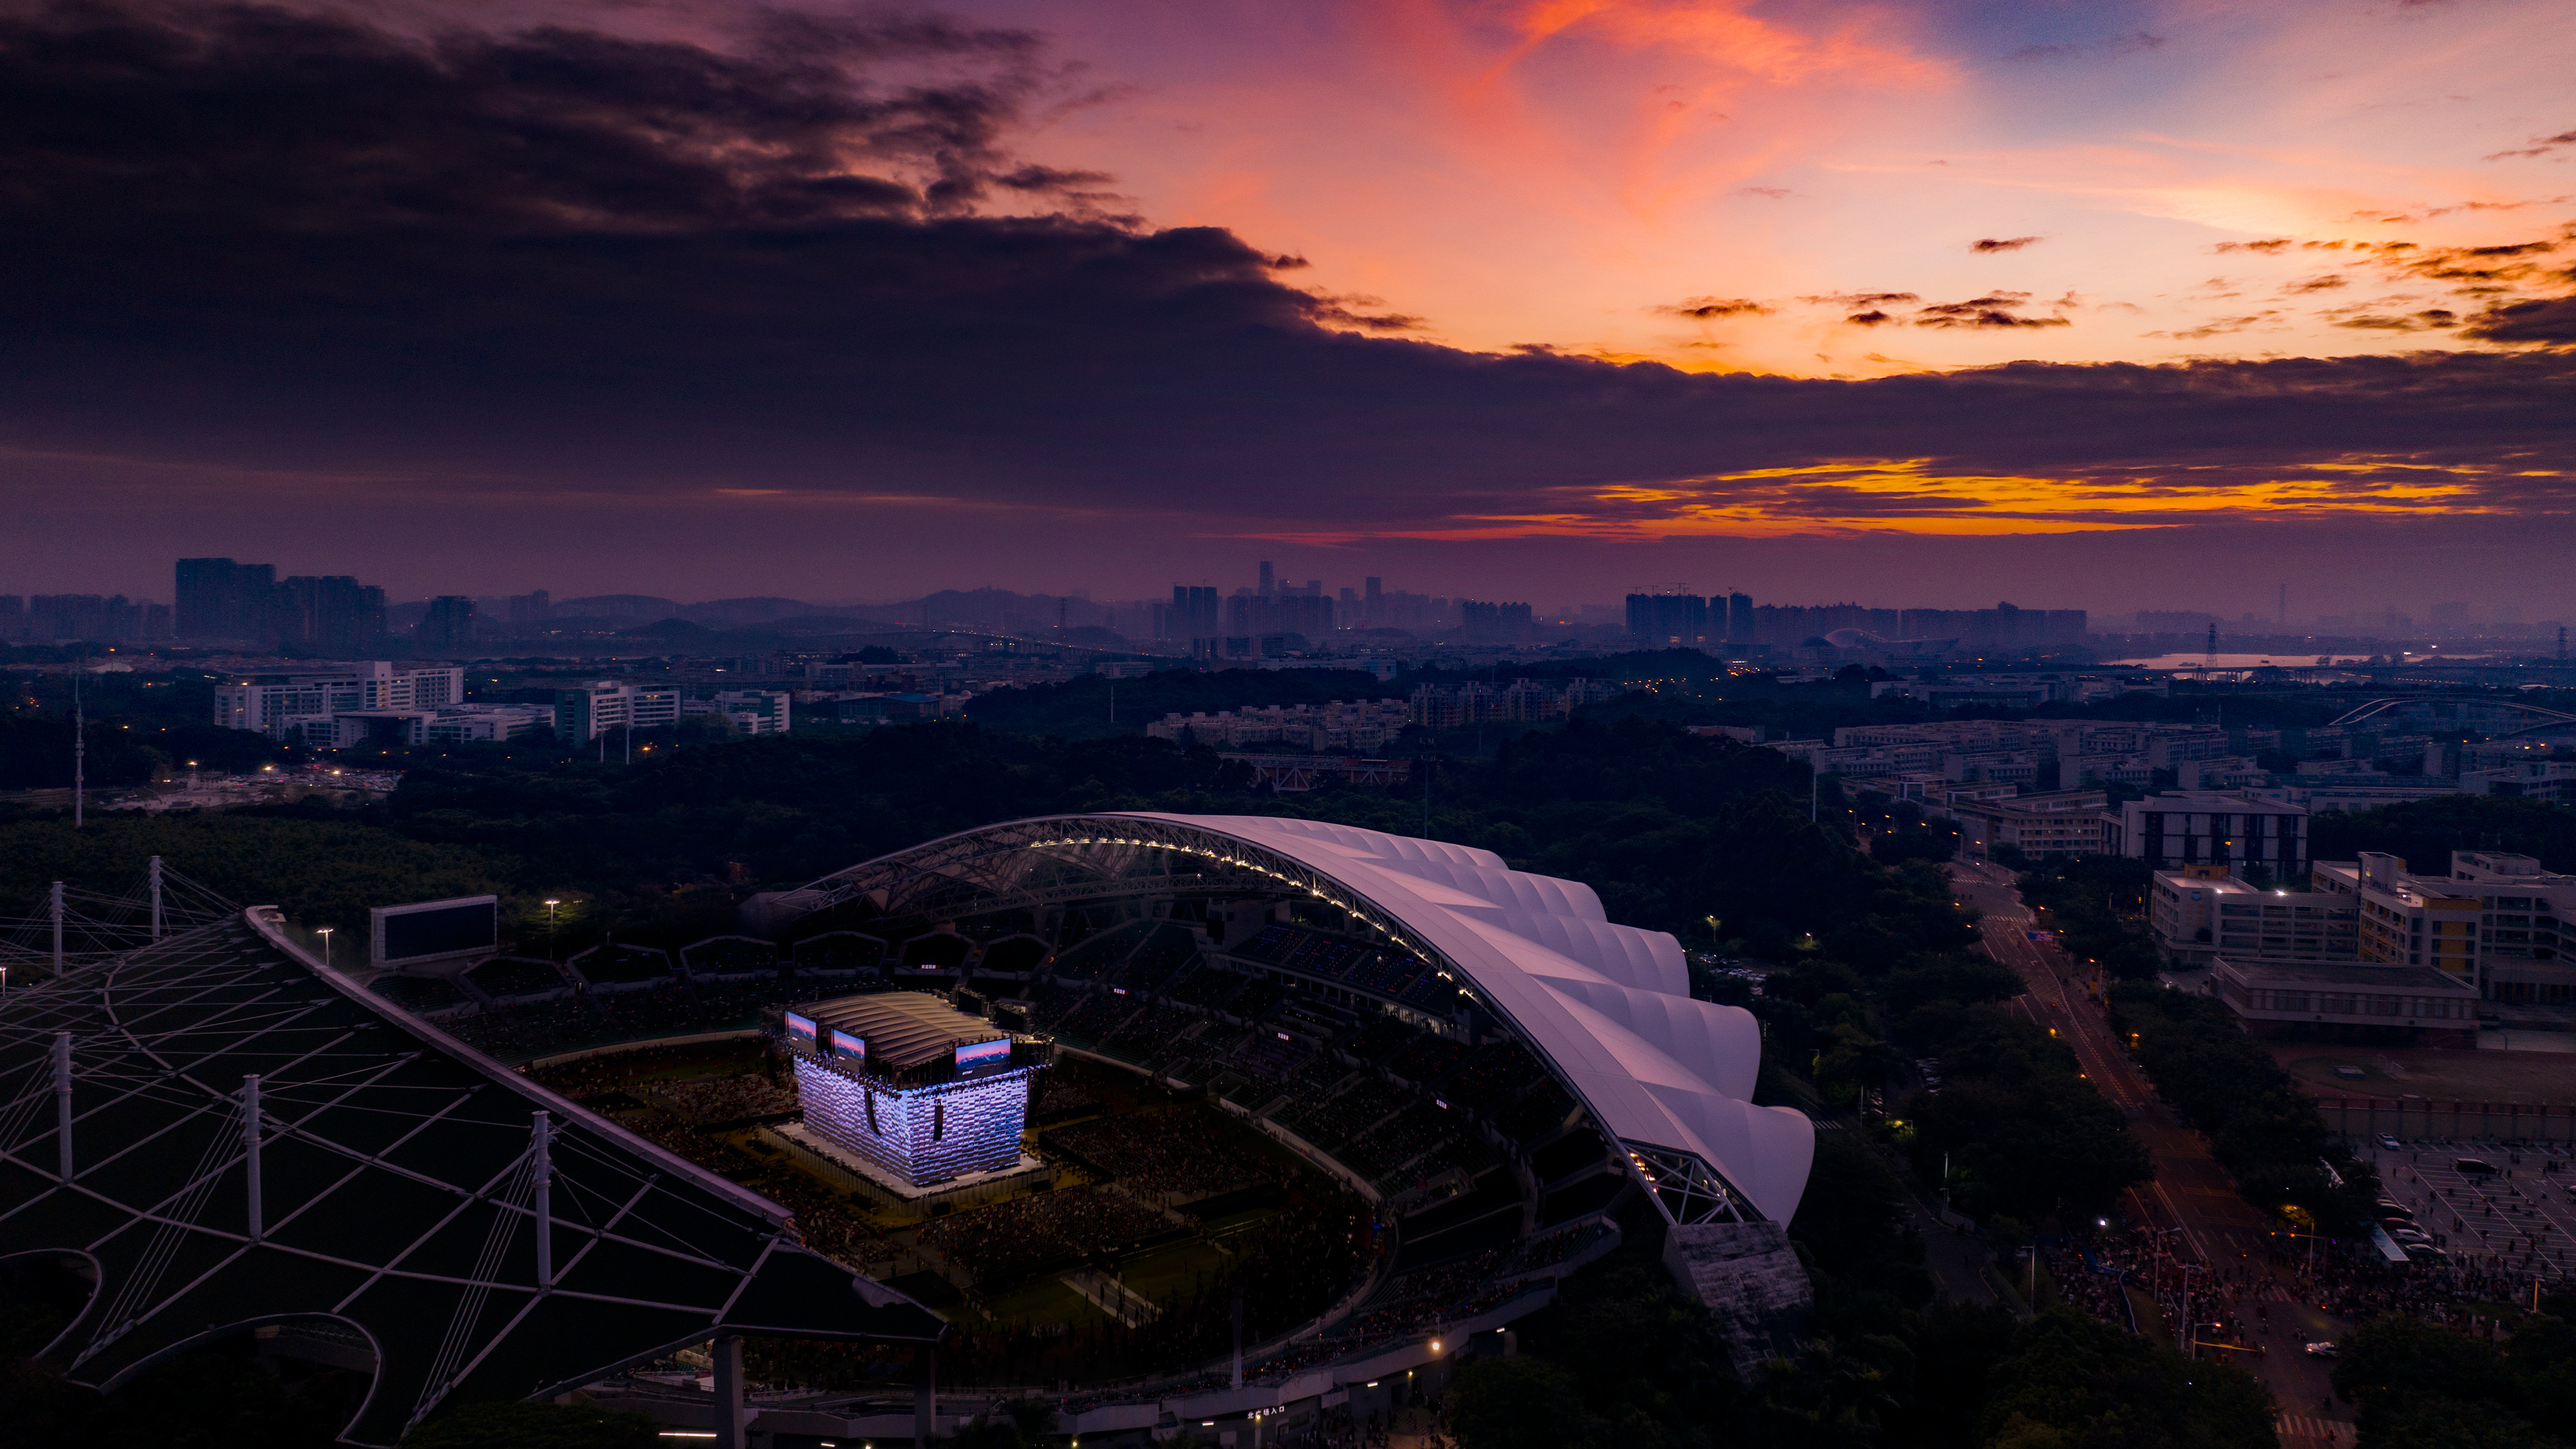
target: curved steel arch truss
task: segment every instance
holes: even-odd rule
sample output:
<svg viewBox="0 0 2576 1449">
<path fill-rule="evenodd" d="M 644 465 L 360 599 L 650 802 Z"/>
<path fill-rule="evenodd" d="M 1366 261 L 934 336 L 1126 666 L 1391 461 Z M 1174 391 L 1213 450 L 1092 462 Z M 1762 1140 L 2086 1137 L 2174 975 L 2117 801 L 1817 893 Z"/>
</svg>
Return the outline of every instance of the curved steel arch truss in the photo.
<svg viewBox="0 0 2576 1449">
<path fill-rule="evenodd" d="M 1673 938 L 1607 923 L 1589 887 L 1513 871 L 1491 853 L 1309 821 L 1129 814 L 1036 817 L 957 834 L 842 871 L 762 903 L 767 926 L 791 935 L 796 921 L 864 904 L 892 935 L 961 916 L 1148 894 L 1304 898 L 1335 909 L 1385 942 L 1428 961 L 1471 1002 L 1512 1028 L 1618 1143 L 1628 1171 L 1673 1222 L 1785 1221 L 1804 1185 L 1813 1129 L 1798 1113 L 1748 1104 L 1760 1038 L 1748 1014 L 1690 999 Z"/>
</svg>

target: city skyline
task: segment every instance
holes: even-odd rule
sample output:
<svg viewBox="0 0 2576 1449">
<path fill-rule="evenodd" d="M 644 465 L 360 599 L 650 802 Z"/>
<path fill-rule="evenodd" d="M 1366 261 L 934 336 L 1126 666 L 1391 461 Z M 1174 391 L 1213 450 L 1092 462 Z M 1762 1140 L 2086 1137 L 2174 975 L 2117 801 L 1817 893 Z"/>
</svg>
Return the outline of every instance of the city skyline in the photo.
<svg viewBox="0 0 2576 1449">
<path fill-rule="evenodd" d="M 939 23 L 834 9 L 560 5 L 252 12 L 128 1 L 0 12 L 0 85 L 45 122 L 14 127 L 0 449 L 14 512 L 0 562 L 13 590 L 153 593 L 170 557 L 275 558 L 283 572 L 365 576 L 398 597 L 526 591 L 899 598 L 954 584 L 1143 597 L 1276 561 L 1293 578 L 1387 576 L 1429 593 L 1608 600 L 1655 579 L 1782 597 L 2266 614 L 2281 584 L 2313 614 L 2457 600 L 2560 616 L 2576 374 L 2568 329 L 2567 32 L 2535 4 L 2266 7 L 2253 15 L 2173 2 L 2036 13 L 1971 5 L 1406 5 L 1278 15 L 985 1 Z"/>
<path fill-rule="evenodd" d="M 806 636 L 947 628 L 1059 640 L 1088 648 L 1151 647 L 1215 659 L 1287 653 L 1331 654 L 1400 643 L 1534 646 L 1557 643 L 1779 647 L 1816 639 L 1896 645 L 1909 657 L 1965 649 L 2082 647 L 2096 636 L 2160 636 L 2168 647 L 2212 639 L 2430 640 L 2563 641 L 2567 620 L 2463 600 L 2433 600 L 2414 612 L 2391 601 L 2341 614 L 2291 613 L 2285 585 L 2271 614 L 2179 608 L 2097 611 L 1997 603 L 1962 608 L 1856 599 L 1759 599 L 1739 589 L 1702 596 L 1685 581 L 1641 586 L 1616 603 L 1531 601 L 1417 593 L 1376 575 L 1349 586 L 1283 576 L 1273 560 L 1260 560 L 1256 580 L 1231 586 L 1173 585 L 1168 599 L 948 589 L 905 600 L 820 601 L 773 595 L 694 600 L 630 593 L 557 598 L 546 588 L 509 596 L 448 594 L 403 601 L 354 576 L 278 575 L 276 565 L 205 556 L 175 561 L 173 603 L 91 593 L 22 596 L 0 589 L 0 642 L 183 643 L 287 648 L 355 658 L 390 643 L 453 654 L 504 641 L 569 645 L 629 635 L 645 646 L 687 649 L 742 631 Z"/>
</svg>

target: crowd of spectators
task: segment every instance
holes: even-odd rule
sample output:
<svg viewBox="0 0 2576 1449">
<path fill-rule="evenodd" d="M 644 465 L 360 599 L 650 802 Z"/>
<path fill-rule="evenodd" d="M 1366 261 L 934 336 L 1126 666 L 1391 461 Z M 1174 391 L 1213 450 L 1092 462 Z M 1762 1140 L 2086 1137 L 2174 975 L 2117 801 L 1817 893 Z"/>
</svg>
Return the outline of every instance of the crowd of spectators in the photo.
<svg viewBox="0 0 2576 1449">
<path fill-rule="evenodd" d="M 1031 1115 L 1035 1118 L 1051 1120 L 1080 1116 L 1101 1111 L 1104 1105 L 1103 1099 L 1091 1091 L 1076 1074 L 1060 1064 L 1046 1072 L 1040 1095 Z"/>
<path fill-rule="evenodd" d="M 1203 935 L 1198 928 L 1177 923 L 1166 923 L 1156 928 L 1125 964 L 1120 974 L 1123 981 L 1133 990 L 1149 993 L 1160 992 L 1175 974 L 1198 959 Z"/>
<path fill-rule="evenodd" d="M 1381 1017 L 1365 1028 L 1347 1044 L 1346 1050 L 1363 1062 L 1373 1062 L 1404 1044 L 1415 1032 L 1403 1020 L 1393 1017 Z"/>
<path fill-rule="evenodd" d="M 470 1004 L 474 999 L 453 983 L 443 978 L 386 974 L 378 976 L 369 983 L 369 989 L 396 1005 L 413 1012 L 429 1012 Z"/>
<path fill-rule="evenodd" d="M 1058 952 L 1051 970 L 1056 977 L 1068 979 L 1096 978 L 1110 975 L 1145 936 L 1150 922 L 1130 922 L 1093 935 L 1076 945 Z"/>
<path fill-rule="evenodd" d="M 736 1070 L 766 1044 L 755 1042 L 721 1042 L 647 1046 L 589 1056 L 533 1069 L 531 1075 L 551 1089 L 578 1100 L 623 1091 L 640 1080 Z"/>
<path fill-rule="evenodd" d="M 574 995 L 538 1001 L 511 1003 L 441 1023 L 449 1033 L 490 1056 L 507 1061 L 539 1057 L 584 1046 L 607 1034 L 604 1021 L 584 996 Z"/>
<path fill-rule="evenodd" d="M 1128 1060 L 1144 1062 L 1169 1053 L 1182 1036 L 1200 1023 L 1203 1018 L 1175 1007 L 1154 1004 L 1133 1012 L 1124 1023 L 1103 1041 L 1104 1050 Z"/>
<path fill-rule="evenodd" d="M 790 1210 L 794 1225 L 808 1247 L 862 1272 L 877 1272 L 896 1261 L 899 1251 L 835 1193 L 797 1172 L 784 1171 L 771 1174 L 760 1183 L 760 1191 Z"/>
<path fill-rule="evenodd" d="M 1114 1115 L 1047 1133 L 1046 1145 L 1070 1153 L 1118 1180 L 1130 1192 L 1168 1206 L 1279 1179 L 1283 1165 L 1267 1151 L 1243 1139 L 1241 1130 L 1198 1111 L 1182 1110 Z"/>
<path fill-rule="evenodd" d="M 885 951 L 883 943 L 873 938 L 843 933 L 828 933 L 796 943 L 792 951 L 792 959 L 797 972 L 873 970 L 882 964 Z"/>
<path fill-rule="evenodd" d="M 1504 1136 L 1517 1143 L 1527 1143 L 1561 1126 L 1576 1106 L 1570 1094 L 1552 1080 L 1544 1083 L 1540 1088 L 1496 1115 L 1495 1123 Z"/>
<path fill-rule="evenodd" d="M 650 1103 L 697 1126 L 723 1125 L 799 1112 L 799 1099 L 792 1075 L 782 1073 L 775 1082 L 764 1072 L 745 1072 L 736 1075 L 666 1081 L 638 1090 Z"/>
<path fill-rule="evenodd" d="M 475 986 L 496 999 L 522 994 L 563 989 L 571 986 L 569 980 L 551 963 L 520 957 L 497 957 L 478 964 L 467 974 Z"/>
<path fill-rule="evenodd" d="M 749 1155 L 657 1109 L 613 1109 L 605 1114 L 622 1126 L 695 1165 L 737 1179 L 757 1173 L 762 1165 Z"/>
<path fill-rule="evenodd" d="M 672 974 L 673 964 L 669 952 L 656 948 L 608 942 L 574 957 L 570 964 L 587 980 L 593 982 L 631 982 L 657 980 Z"/>
<path fill-rule="evenodd" d="M 1462 1129 L 1462 1122 L 1453 1114 L 1427 1103 L 1407 1103 L 1390 1118 L 1350 1143 L 1338 1156 L 1350 1167 L 1373 1180 L 1390 1173 L 1396 1168 L 1433 1148 Z"/>
<path fill-rule="evenodd" d="M 1543 1072 L 1536 1058 L 1517 1041 L 1500 1041 L 1478 1047 L 1442 1085 L 1441 1096 L 1453 1105 L 1480 1111 L 1513 1098 L 1543 1078 Z"/>
<path fill-rule="evenodd" d="M 1452 1041 L 1426 1034 L 1417 1034 L 1387 1060 L 1386 1067 L 1395 1076 L 1417 1084 L 1429 1083 L 1456 1065 L 1467 1050 Z"/>
<path fill-rule="evenodd" d="M 1361 1076 L 1330 1097 L 1296 1098 L 1292 1091 L 1292 1104 L 1276 1115 L 1280 1124 L 1327 1152 L 1336 1150 L 1413 1100 L 1410 1095 L 1376 1078 Z"/>
<path fill-rule="evenodd" d="M 1247 978 L 1237 972 L 1211 967 L 1203 967 L 1187 974 L 1168 988 L 1167 994 L 1172 1001 L 1213 1009 L 1220 1008 L 1246 984 Z"/>
<path fill-rule="evenodd" d="M 1162 1214 L 1114 1191 L 1082 1187 L 1012 1198 L 931 1221 L 918 1230 L 919 1243 L 936 1252 L 955 1273 L 981 1286 L 1018 1281 L 1039 1272 L 1082 1263 L 1169 1230 L 1172 1224 Z"/>
<path fill-rule="evenodd" d="M 698 942 L 682 949 L 680 956 L 686 970 L 694 977 L 753 972 L 776 972 L 783 965 L 777 946 L 764 941 L 731 937 L 718 937 Z"/>
<path fill-rule="evenodd" d="M 695 1001 L 694 1024 L 701 1030 L 740 1028 L 762 1019 L 769 1009 L 796 995 L 792 986 L 782 984 L 774 977 L 722 981 L 690 980 L 683 987 Z"/>
<path fill-rule="evenodd" d="M 1381 1190 L 1391 1195 L 1413 1187 L 1430 1183 L 1454 1169 L 1473 1176 L 1497 1164 L 1500 1159 L 1492 1147 L 1472 1131 L 1462 1126 L 1415 1160 L 1375 1175 L 1372 1182 Z"/>
</svg>

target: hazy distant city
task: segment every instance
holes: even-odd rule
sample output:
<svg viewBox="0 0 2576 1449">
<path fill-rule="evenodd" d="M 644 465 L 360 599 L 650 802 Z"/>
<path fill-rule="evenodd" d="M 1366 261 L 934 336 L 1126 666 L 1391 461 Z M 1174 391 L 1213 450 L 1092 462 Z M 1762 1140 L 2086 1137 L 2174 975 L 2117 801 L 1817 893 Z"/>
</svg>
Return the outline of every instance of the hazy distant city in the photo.
<svg viewBox="0 0 2576 1449">
<path fill-rule="evenodd" d="M 2410 645 L 2471 645 L 2488 654 L 2555 656 L 2566 620 L 2448 600 L 2367 612 L 2293 616 L 2286 602 L 2270 617 L 2175 608 L 2102 615 L 2062 608 L 1931 609 L 1759 600 L 1744 592 L 1693 593 L 1686 584 L 1647 585 L 1620 601 L 1550 605 L 1410 592 L 1372 576 L 1353 584 L 1280 578 L 1266 561 L 1255 579 L 1230 587 L 1174 584 L 1169 598 L 1109 600 L 998 589 L 945 590 L 906 600 L 828 603 L 773 596 L 684 601 L 636 592 L 557 598 L 544 588 L 509 596 L 448 595 L 398 601 L 354 575 L 279 575 L 274 565 L 204 557 L 177 561 L 170 603 L 121 595 L 0 593 L 0 642 L 59 645 L 161 644 L 314 654 L 695 653 L 939 634 L 975 635 L 1092 653 L 1226 660 L 1412 655 L 1458 647 L 1509 652 L 1679 646 L 1814 664 L 1826 649 L 1929 662 L 2014 656 L 2140 658 L 2207 651 L 2213 628 L 2223 654 L 2402 656 Z"/>
</svg>

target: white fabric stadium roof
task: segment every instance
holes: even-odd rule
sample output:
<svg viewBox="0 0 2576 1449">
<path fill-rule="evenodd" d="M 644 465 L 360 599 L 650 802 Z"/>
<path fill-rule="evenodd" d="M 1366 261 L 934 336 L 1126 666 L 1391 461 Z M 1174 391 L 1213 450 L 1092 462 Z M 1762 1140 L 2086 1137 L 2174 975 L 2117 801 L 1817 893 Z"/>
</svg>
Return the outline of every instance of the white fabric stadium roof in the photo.
<svg viewBox="0 0 2576 1449">
<path fill-rule="evenodd" d="M 1215 833 L 1282 855 L 1347 888 L 1410 927 L 1466 975 L 1478 998 L 1550 1060 L 1611 1136 L 1694 1154 L 1733 1184 L 1766 1217 L 1785 1225 L 1800 1201 L 1814 1154 L 1814 1125 L 1798 1111 L 1749 1103 L 1761 1052 L 1758 1026 L 1748 1012 L 1691 998 L 1682 951 L 1672 935 L 1609 923 L 1593 889 L 1577 882 L 1513 871 L 1493 852 L 1322 822 L 1265 817 L 1141 814 L 1130 816 Z"/>
</svg>

